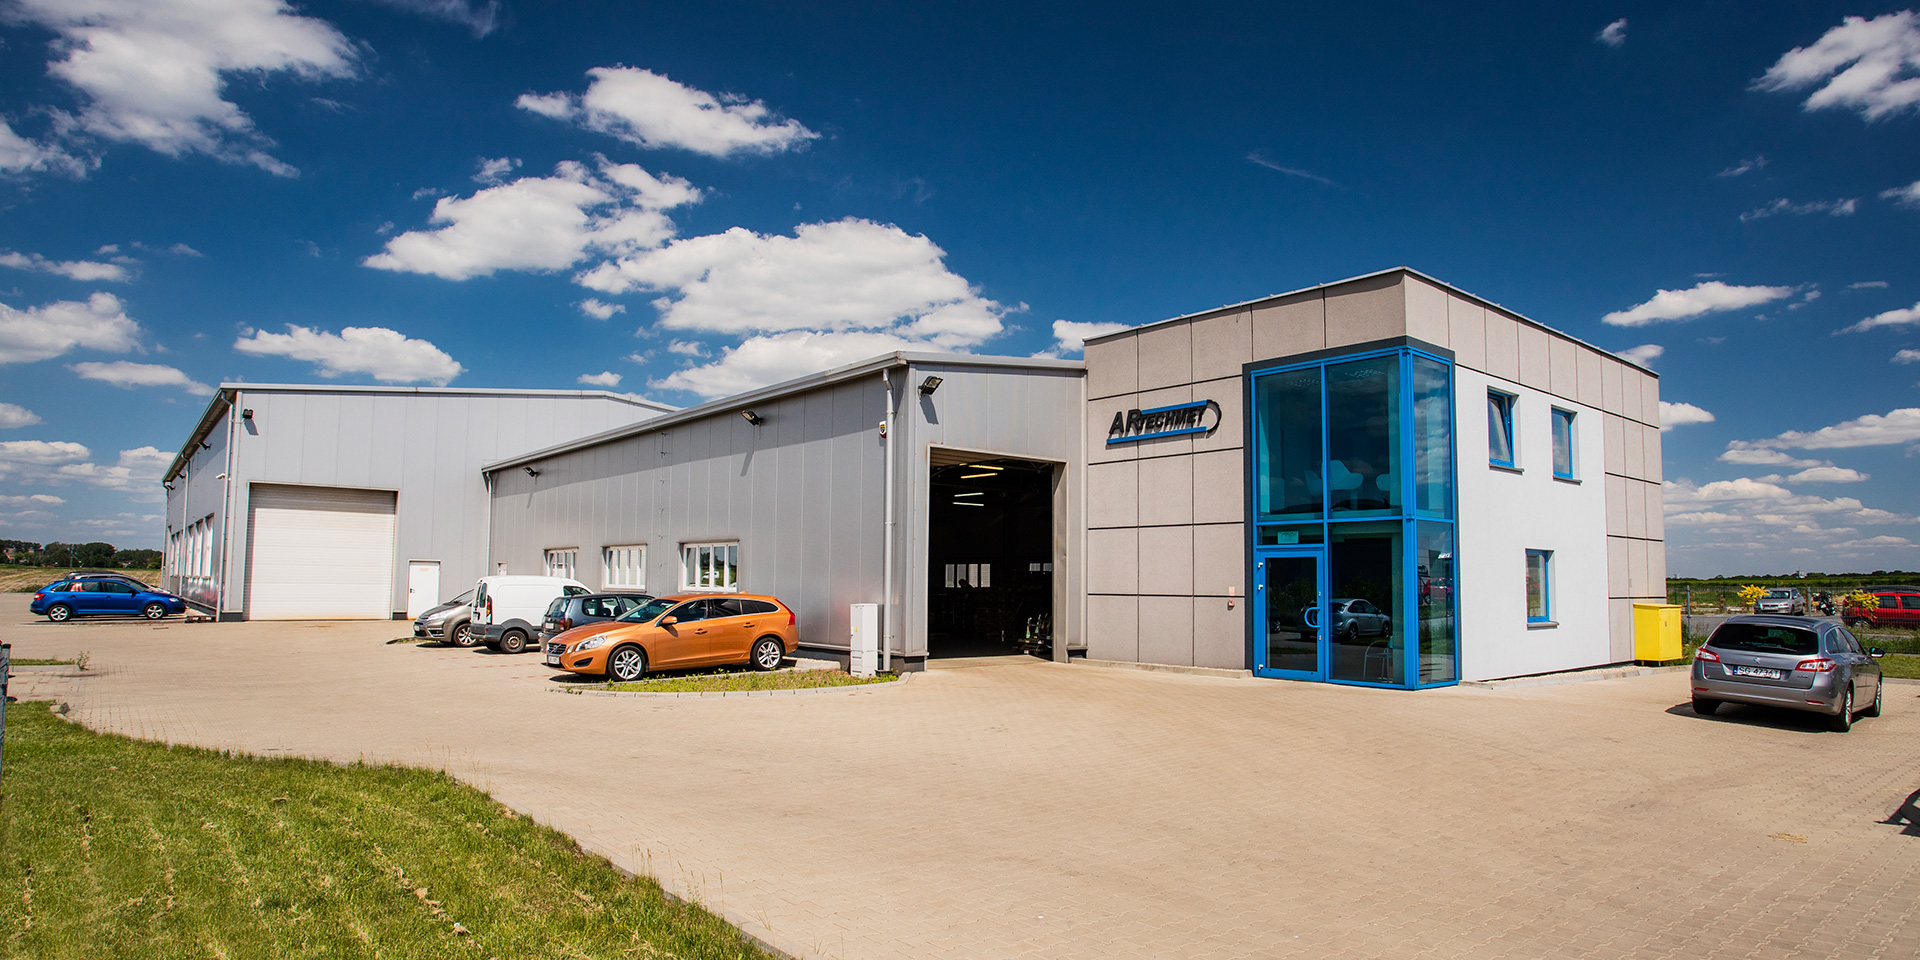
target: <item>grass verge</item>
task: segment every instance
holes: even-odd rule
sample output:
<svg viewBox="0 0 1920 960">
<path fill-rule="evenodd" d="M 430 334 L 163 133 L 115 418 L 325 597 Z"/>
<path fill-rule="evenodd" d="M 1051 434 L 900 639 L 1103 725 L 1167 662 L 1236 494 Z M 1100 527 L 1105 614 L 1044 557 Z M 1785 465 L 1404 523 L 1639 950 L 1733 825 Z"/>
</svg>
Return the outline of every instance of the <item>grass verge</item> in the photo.
<svg viewBox="0 0 1920 960">
<path fill-rule="evenodd" d="M 628 878 L 557 831 L 540 827 L 443 774 L 395 767 L 344 766 L 177 748 L 88 731 L 53 717 L 43 702 L 8 708 L 0 854 L 0 956 L 48 958 L 296 957 L 477 958 L 613 957 L 758 958 L 769 956 L 742 939 L 739 931 L 698 906 L 670 901 L 653 880 Z"/>
<path fill-rule="evenodd" d="M 1920 656 L 1904 655 L 1889 655 L 1878 660 L 1885 677 L 1911 679 L 1920 679 Z"/>
<path fill-rule="evenodd" d="M 68 568 L 19 566 L 0 566 L 0 592 L 30 593 L 65 578 L 74 571 Z M 116 571 L 148 584 L 158 586 L 162 575 L 160 570 L 129 570 Z"/>
<path fill-rule="evenodd" d="M 789 670 L 768 673 L 744 671 L 673 676 L 627 683 L 607 684 L 607 689 L 624 692 L 667 693 L 745 692 L 846 687 L 891 682 L 900 679 L 896 674 L 880 674 L 870 678 L 861 678 L 836 670 Z"/>
<path fill-rule="evenodd" d="M 46 658 L 10 657 L 8 661 L 11 665 L 22 666 L 38 666 L 71 665 L 75 664 L 75 659 L 71 658 L 64 659 Z"/>
</svg>

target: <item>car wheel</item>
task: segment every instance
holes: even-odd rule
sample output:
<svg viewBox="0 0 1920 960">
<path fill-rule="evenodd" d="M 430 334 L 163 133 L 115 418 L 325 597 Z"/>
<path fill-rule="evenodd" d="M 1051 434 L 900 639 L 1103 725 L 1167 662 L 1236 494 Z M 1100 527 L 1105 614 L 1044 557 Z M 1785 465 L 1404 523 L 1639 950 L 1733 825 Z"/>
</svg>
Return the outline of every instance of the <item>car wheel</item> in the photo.
<svg viewBox="0 0 1920 960">
<path fill-rule="evenodd" d="M 608 659 L 606 674 L 607 679 L 612 682 L 630 682 L 638 680 L 644 675 L 646 668 L 646 655 L 640 647 L 632 645 L 625 645 L 614 650 Z"/>
<path fill-rule="evenodd" d="M 447 642 L 458 647 L 473 647 L 477 642 L 471 631 L 470 623 L 462 622 L 447 633 Z"/>
<path fill-rule="evenodd" d="M 1884 676 L 1876 683 L 1876 695 L 1871 705 L 1861 713 L 1867 717 L 1880 717 L 1882 713 L 1884 688 Z"/>
<path fill-rule="evenodd" d="M 1865 621 L 1859 618 L 1848 618 L 1843 622 L 1850 628 L 1857 629 L 1863 625 Z"/>
<path fill-rule="evenodd" d="M 164 618 L 167 614 L 165 605 L 159 602 L 151 602 L 144 607 L 143 614 L 148 620 L 159 620 Z"/>
<path fill-rule="evenodd" d="M 64 604 L 55 604 L 48 608 L 46 615 L 51 622 L 66 622 L 73 616 L 71 608 Z"/>
<path fill-rule="evenodd" d="M 1721 704 L 1721 701 L 1704 698 L 1696 697 L 1692 701 L 1692 707 L 1695 713 L 1702 716 L 1709 716 L 1714 715 Z"/>
<path fill-rule="evenodd" d="M 1380 636 L 1389 638 L 1392 634 L 1392 622 L 1390 618 L 1383 618 L 1381 622 L 1381 631 Z"/>
<path fill-rule="evenodd" d="M 1342 636 L 1344 641 L 1350 642 L 1356 639 L 1359 631 L 1357 622 L 1353 621 L 1349 621 L 1344 630 Z"/>
<path fill-rule="evenodd" d="M 1841 711 L 1829 719 L 1829 729 L 1835 732 L 1846 732 L 1851 729 L 1854 712 L 1854 697 L 1852 687 L 1850 683 L 1844 695 Z"/>
<path fill-rule="evenodd" d="M 506 631 L 501 637 L 498 647 L 501 652 L 507 654 L 520 654 L 526 649 L 527 637 L 524 632 L 515 629 Z"/>
<path fill-rule="evenodd" d="M 762 671 L 771 671 L 779 666 L 784 655 L 784 650 L 781 641 L 773 637 L 764 637 L 755 642 L 751 652 L 750 662 L 754 669 Z"/>
</svg>

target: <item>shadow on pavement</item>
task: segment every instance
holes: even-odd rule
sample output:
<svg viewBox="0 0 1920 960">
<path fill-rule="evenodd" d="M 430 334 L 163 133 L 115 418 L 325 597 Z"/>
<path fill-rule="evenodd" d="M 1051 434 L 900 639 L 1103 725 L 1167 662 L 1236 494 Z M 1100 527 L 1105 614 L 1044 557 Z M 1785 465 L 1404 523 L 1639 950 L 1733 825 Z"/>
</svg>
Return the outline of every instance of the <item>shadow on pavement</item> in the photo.
<svg viewBox="0 0 1920 960">
<path fill-rule="evenodd" d="M 1878 822 L 1883 824 L 1902 826 L 1901 835 L 1912 837 L 1920 837 L 1920 790 L 1917 790 L 1907 796 L 1902 805 L 1886 820 Z"/>
<path fill-rule="evenodd" d="M 1769 727 L 1799 733 L 1828 733 L 1826 725 L 1828 718 L 1823 714 L 1753 705 L 1724 702 L 1712 716 L 1701 716 L 1694 711 L 1690 701 L 1677 704 L 1663 712 L 1672 715 L 1702 721 Z"/>
</svg>

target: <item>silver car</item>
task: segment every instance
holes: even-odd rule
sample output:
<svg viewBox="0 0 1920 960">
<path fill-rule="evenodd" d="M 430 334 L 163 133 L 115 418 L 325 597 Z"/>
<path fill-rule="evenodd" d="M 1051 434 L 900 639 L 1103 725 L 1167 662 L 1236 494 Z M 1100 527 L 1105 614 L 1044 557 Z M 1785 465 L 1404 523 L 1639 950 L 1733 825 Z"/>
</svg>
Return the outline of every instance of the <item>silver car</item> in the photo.
<svg viewBox="0 0 1920 960">
<path fill-rule="evenodd" d="M 1334 598 L 1330 602 L 1333 636 L 1350 641 L 1361 636 L 1375 636 L 1386 637 L 1391 635 L 1391 617 L 1365 599 Z"/>
<path fill-rule="evenodd" d="M 1883 704 L 1882 650 L 1864 648 L 1839 620 L 1767 615 L 1740 615 L 1723 622 L 1695 654 L 1691 677 L 1693 710 L 1702 715 L 1712 715 L 1722 703 L 1734 702 L 1827 714 L 1830 730 L 1848 731 L 1856 714 L 1879 717 Z"/>
<path fill-rule="evenodd" d="M 477 638 L 470 634 L 470 606 L 474 591 L 470 590 L 461 595 L 434 607 L 420 615 L 414 622 L 414 637 L 441 641 L 462 647 L 469 647 L 475 645 Z"/>
<path fill-rule="evenodd" d="M 1795 616 L 1802 616 L 1809 613 L 1807 599 L 1798 588 L 1771 588 L 1755 604 L 1755 614 L 1781 614 Z"/>
</svg>

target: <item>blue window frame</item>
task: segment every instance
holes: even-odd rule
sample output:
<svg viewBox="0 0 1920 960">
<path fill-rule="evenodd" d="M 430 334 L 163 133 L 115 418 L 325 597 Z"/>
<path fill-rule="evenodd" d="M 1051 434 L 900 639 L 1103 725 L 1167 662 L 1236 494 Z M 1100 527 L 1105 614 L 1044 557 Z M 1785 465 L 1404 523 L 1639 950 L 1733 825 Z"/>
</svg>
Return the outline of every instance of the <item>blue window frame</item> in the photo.
<svg viewBox="0 0 1920 960">
<path fill-rule="evenodd" d="M 1570 480 L 1575 478 L 1575 463 L 1573 434 L 1575 413 L 1558 407 L 1552 409 L 1553 446 L 1553 474 L 1556 478 Z"/>
<path fill-rule="evenodd" d="M 1526 550 L 1526 591 L 1527 619 L 1529 623 L 1552 623 L 1551 596 L 1552 550 Z"/>
<path fill-rule="evenodd" d="M 1516 399 L 1513 395 L 1494 390 L 1488 390 L 1488 403 L 1489 460 L 1491 465 L 1512 468 L 1516 466 L 1513 425 L 1513 413 Z"/>
<path fill-rule="evenodd" d="M 1249 369 L 1246 379 L 1248 461 L 1247 506 L 1251 530 L 1249 631 L 1255 638 L 1291 637 L 1254 661 L 1260 675 L 1415 689 L 1458 682 L 1458 661 L 1454 566 L 1456 483 L 1454 368 L 1445 352 L 1402 341 L 1402 345 L 1349 352 L 1329 351 Z M 1302 598 L 1281 600 L 1277 592 L 1300 578 L 1268 584 L 1269 564 L 1297 555 L 1314 557 L 1322 584 L 1311 616 L 1297 608 Z M 1305 633 L 1316 654 L 1296 649 Z"/>
</svg>

